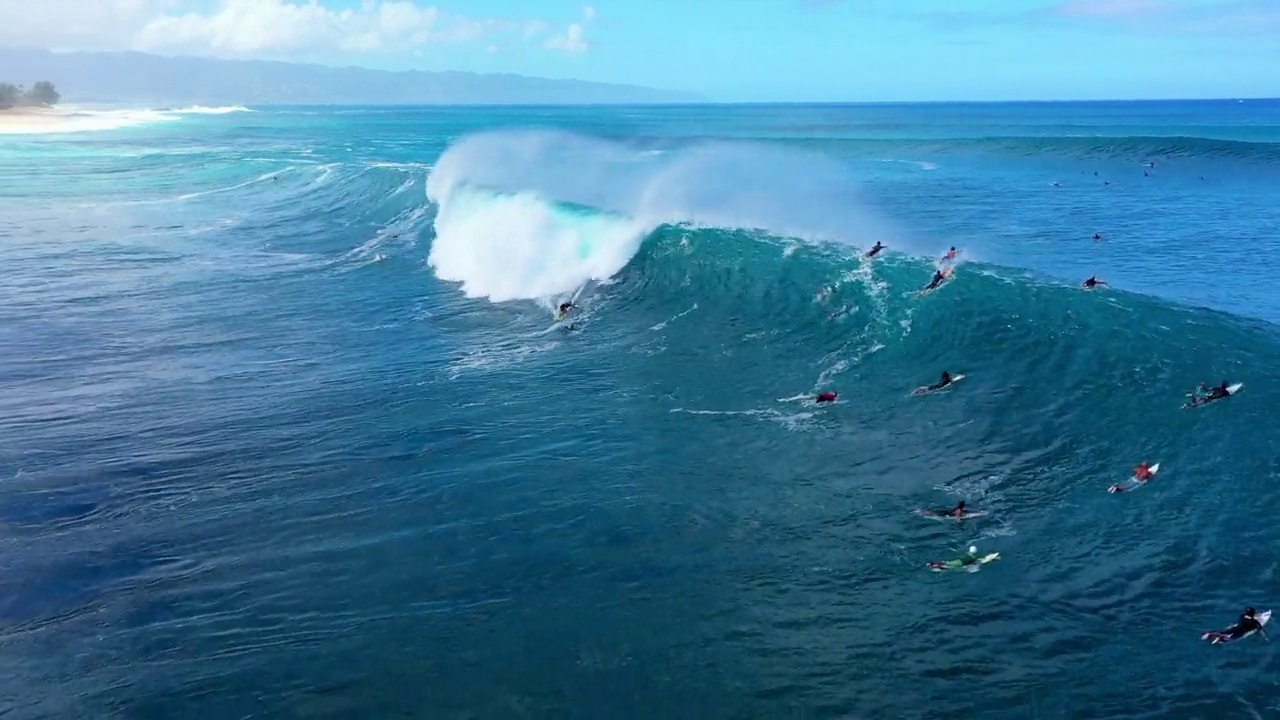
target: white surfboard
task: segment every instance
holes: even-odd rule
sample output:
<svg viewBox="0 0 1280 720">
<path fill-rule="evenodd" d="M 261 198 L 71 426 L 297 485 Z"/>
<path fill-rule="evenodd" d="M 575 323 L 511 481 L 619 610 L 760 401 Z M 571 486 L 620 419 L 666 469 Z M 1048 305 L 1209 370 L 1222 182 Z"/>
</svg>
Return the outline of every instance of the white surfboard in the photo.
<svg viewBox="0 0 1280 720">
<path fill-rule="evenodd" d="M 921 386 L 912 391 L 911 395 L 915 396 L 947 391 L 958 382 L 964 379 L 966 375 L 962 373 L 951 375 L 951 383 L 941 388 L 931 389 L 931 386 Z"/>
<path fill-rule="evenodd" d="M 1256 634 L 1257 630 L 1253 630 L 1236 638 L 1223 638 L 1216 633 L 1210 632 L 1202 635 L 1202 640 L 1210 640 L 1212 644 L 1225 644 L 1244 639 Z M 1257 613 L 1255 617 L 1261 627 L 1265 627 L 1271 618 L 1272 611 L 1268 610 L 1261 613 Z"/>
<path fill-rule="evenodd" d="M 955 570 L 964 570 L 970 572 L 977 572 L 981 566 L 1000 558 L 1000 553 L 996 552 L 988 554 L 977 559 L 973 564 L 960 566 L 951 568 L 930 566 L 930 570 L 934 572 L 945 572 Z"/>
<path fill-rule="evenodd" d="M 1124 482 L 1111 485 L 1108 489 L 1108 493 L 1119 493 L 1137 489 L 1146 485 L 1149 480 L 1155 477 L 1159 473 L 1160 463 L 1156 463 L 1150 466 L 1151 477 L 1146 480 L 1139 480 L 1135 477 L 1130 478 Z"/>
<path fill-rule="evenodd" d="M 1211 399 L 1207 398 L 1199 401 L 1191 401 L 1183 404 L 1182 408 L 1192 408 L 1201 407 L 1224 398 L 1215 398 Z M 1237 393 L 1242 388 L 1244 383 L 1235 383 L 1227 387 L 1228 397 L 1232 396 Z"/>
</svg>

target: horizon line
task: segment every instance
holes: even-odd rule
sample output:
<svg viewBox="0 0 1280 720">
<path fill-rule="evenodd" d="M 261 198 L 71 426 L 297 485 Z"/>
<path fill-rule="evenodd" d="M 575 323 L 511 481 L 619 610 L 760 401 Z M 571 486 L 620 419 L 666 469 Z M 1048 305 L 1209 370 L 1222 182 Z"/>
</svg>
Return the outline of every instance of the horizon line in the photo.
<svg viewBox="0 0 1280 720">
<path fill-rule="evenodd" d="M 821 100 L 697 101 L 583 102 L 486 102 L 466 103 L 398 102 L 390 103 L 366 102 L 301 103 L 297 102 L 241 102 L 233 103 L 246 107 L 357 107 L 380 108 L 430 108 L 453 107 L 459 108 L 526 107 L 693 107 L 720 106 L 895 106 L 918 105 L 1076 104 L 1127 103 L 1168 103 L 1191 102 L 1221 103 L 1280 102 L 1280 96 L 1240 97 L 1198 97 L 1124 98 L 1022 99 L 908 100 Z M 130 101 L 82 100 L 77 102 L 125 103 Z M 72 100 L 62 104 L 73 105 L 78 101 Z"/>
</svg>

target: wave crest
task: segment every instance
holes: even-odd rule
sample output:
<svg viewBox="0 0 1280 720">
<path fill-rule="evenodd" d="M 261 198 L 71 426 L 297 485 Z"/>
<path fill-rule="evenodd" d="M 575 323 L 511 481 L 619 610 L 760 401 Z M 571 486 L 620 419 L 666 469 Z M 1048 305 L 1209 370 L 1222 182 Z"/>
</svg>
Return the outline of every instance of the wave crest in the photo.
<svg viewBox="0 0 1280 720">
<path fill-rule="evenodd" d="M 553 131 L 500 131 L 467 136 L 453 145 L 438 160 L 427 181 L 427 198 L 438 206 L 430 263 L 440 278 L 461 283 L 466 294 L 495 301 L 536 298 L 573 291 L 589 280 L 603 280 L 624 268 L 653 230 L 665 223 L 752 230 L 810 240 L 855 241 L 884 227 L 857 202 L 858 189 L 845 167 L 828 159 L 777 146 L 740 143 L 705 143 L 675 148 L 649 148 Z"/>
</svg>

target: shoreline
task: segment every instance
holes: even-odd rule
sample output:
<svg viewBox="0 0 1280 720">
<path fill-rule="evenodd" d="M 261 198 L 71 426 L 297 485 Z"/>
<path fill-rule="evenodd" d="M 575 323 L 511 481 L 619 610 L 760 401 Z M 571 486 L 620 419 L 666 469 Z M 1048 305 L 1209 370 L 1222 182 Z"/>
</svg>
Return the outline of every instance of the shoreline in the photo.
<svg viewBox="0 0 1280 720">
<path fill-rule="evenodd" d="M 15 107 L 0 109 L 0 134 L 18 134 L 59 131 L 67 128 L 71 123 L 72 111 L 54 107 Z"/>
<path fill-rule="evenodd" d="M 30 135 L 68 133 L 117 129 L 167 120 L 176 119 L 170 112 L 145 109 L 94 109 L 64 106 L 60 107 L 20 107 L 0 109 L 0 137 L 7 135 Z"/>
<path fill-rule="evenodd" d="M 0 135 L 43 134 L 112 130 L 162 122 L 177 121 L 188 115 L 221 115 L 231 113 L 253 111 L 241 105 L 211 107 L 195 106 L 180 108 L 163 107 L 158 109 L 145 108 L 60 106 L 56 107 L 19 107 L 0 109 Z"/>
</svg>

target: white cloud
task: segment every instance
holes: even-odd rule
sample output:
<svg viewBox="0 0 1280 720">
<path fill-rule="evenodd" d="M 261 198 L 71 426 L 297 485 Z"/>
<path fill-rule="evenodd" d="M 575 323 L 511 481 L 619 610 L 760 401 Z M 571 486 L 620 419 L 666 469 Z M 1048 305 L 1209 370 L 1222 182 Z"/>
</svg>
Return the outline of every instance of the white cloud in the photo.
<svg viewBox="0 0 1280 720">
<path fill-rule="evenodd" d="M 584 52 L 589 49 L 589 45 L 585 38 L 585 32 L 583 26 L 577 22 L 569 25 L 564 35 L 553 36 L 545 41 L 544 48 L 573 53 Z"/>
<path fill-rule="evenodd" d="M 543 44 L 544 48 L 571 53 L 578 53 L 585 52 L 591 47 L 586 38 L 586 26 L 595 20 L 597 13 L 593 6 L 588 5 L 583 8 L 581 21 L 569 24 L 564 34 L 548 38 Z"/>
<path fill-rule="evenodd" d="M 531 38 L 548 30 L 550 27 L 549 23 L 541 20 L 533 20 L 525 23 L 523 29 L 523 34 L 526 39 Z"/>
<path fill-rule="evenodd" d="M 595 18 L 595 9 L 585 6 L 582 21 L 569 25 L 564 34 L 546 38 L 551 26 L 543 19 L 478 19 L 448 13 L 414 0 L 365 0 L 357 8 L 329 8 L 319 0 L 217 0 L 213 7 L 203 0 L 21 0 L 0 0 L 0 45 L 45 47 L 60 50 L 139 50 L 174 54 L 289 59 L 316 59 L 377 53 L 415 55 L 426 45 L 485 41 L 476 48 L 493 52 L 504 36 L 517 42 L 538 42 L 550 49 L 572 52 L 586 51 L 585 26 Z"/>
<path fill-rule="evenodd" d="M 151 20 L 136 33 L 131 44 L 136 49 L 156 51 L 190 51 L 227 56 L 309 56 L 335 52 L 350 54 L 381 52 L 401 53 L 420 45 L 438 42 L 456 42 L 477 39 L 495 27 L 493 21 L 480 21 L 446 14 L 433 7 L 421 7 L 411 2 L 396 0 L 366 4 L 358 10 L 333 10 L 314 2 L 303 4 L 281 0 L 223 0 L 217 10 L 208 14 L 193 12 L 181 15 L 162 15 Z"/>
</svg>

